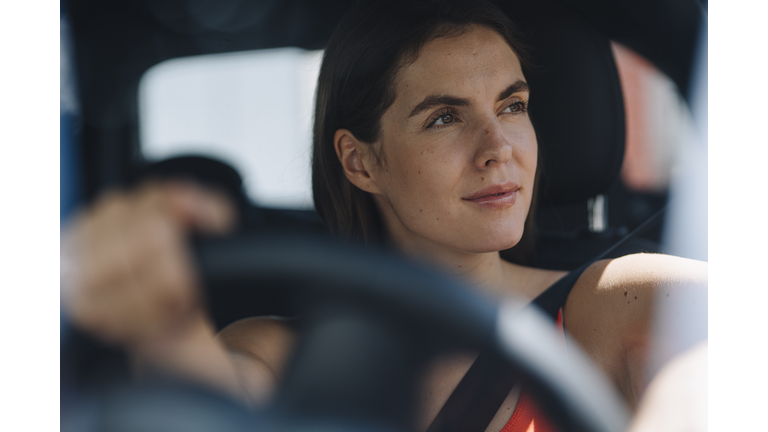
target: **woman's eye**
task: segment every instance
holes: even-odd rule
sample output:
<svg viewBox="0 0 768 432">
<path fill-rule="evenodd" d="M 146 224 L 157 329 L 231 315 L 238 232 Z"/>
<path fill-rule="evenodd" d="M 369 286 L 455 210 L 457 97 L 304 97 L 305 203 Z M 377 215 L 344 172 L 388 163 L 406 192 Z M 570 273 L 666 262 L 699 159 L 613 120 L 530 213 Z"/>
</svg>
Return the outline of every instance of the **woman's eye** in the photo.
<svg viewBox="0 0 768 432">
<path fill-rule="evenodd" d="M 433 124 L 434 125 L 443 125 L 452 123 L 454 120 L 454 115 L 450 113 L 445 113 L 447 114 L 443 114 L 437 118 Z"/>
<path fill-rule="evenodd" d="M 448 111 L 444 111 L 431 121 L 426 127 L 440 126 L 444 126 L 452 124 L 456 121 L 456 116 L 454 112 Z"/>
<path fill-rule="evenodd" d="M 503 110 L 502 113 L 517 113 L 526 112 L 527 110 L 527 103 L 522 101 L 517 101 Z"/>
</svg>

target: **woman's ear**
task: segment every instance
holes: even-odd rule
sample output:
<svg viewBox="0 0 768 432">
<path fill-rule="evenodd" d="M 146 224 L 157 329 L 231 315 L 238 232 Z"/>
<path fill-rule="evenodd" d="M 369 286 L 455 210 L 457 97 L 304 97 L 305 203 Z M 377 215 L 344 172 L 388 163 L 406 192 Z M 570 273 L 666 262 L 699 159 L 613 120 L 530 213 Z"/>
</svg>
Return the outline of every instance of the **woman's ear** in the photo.
<svg viewBox="0 0 768 432">
<path fill-rule="evenodd" d="M 340 129 L 335 132 L 334 139 L 334 148 L 347 178 L 351 183 L 364 191 L 374 194 L 382 194 L 372 173 L 373 163 L 368 155 L 369 149 L 368 144 L 361 142 L 347 129 Z"/>
</svg>

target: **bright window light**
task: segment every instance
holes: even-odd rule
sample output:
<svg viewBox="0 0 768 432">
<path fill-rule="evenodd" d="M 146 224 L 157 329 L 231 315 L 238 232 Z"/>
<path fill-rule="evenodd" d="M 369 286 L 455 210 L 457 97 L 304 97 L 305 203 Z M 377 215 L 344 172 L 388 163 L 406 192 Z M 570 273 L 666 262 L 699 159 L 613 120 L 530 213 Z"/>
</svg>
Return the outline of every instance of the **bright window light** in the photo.
<svg viewBox="0 0 768 432">
<path fill-rule="evenodd" d="M 311 133 L 314 92 L 323 51 L 307 51 L 295 48 L 278 49 L 202 56 L 169 60 L 151 68 L 141 80 L 139 92 L 140 132 L 142 152 L 148 160 L 159 160 L 180 155 L 196 154 L 220 159 L 230 164 L 240 172 L 248 195 L 257 205 L 284 208 L 312 208 L 310 171 Z"/>
</svg>

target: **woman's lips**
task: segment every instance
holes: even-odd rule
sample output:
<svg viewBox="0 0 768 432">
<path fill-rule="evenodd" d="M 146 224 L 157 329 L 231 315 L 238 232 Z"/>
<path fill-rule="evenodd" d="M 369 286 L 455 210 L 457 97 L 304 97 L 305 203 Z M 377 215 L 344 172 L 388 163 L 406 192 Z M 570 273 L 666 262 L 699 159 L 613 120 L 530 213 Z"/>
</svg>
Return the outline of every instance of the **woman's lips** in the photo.
<svg viewBox="0 0 768 432">
<path fill-rule="evenodd" d="M 516 200 L 520 186 L 515 183 L 506 183 L 499 185 L 495 185 L 484 188 L 477 192 L 462 199 L 485 208 L 505 208 L 513 206 Z"/>
</svg>

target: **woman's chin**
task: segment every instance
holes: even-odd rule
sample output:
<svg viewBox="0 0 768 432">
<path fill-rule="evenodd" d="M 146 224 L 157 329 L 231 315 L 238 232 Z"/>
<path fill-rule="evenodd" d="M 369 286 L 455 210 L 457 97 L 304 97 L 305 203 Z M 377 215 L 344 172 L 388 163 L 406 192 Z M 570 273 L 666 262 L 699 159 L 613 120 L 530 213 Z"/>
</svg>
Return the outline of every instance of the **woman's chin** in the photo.
<svg viewBox="0 0 768 432">
<path fill-rule="evenodd" d="M 518 244 L 522 237 L 522 232 L 503 232 L 501 233 L 495 232 L 477 236 L 466 243 L 466 245 L 463 249 L 469 252 L 478 253 L 484 253 L 497 252 L 511 248 Z"/>
</svg>

